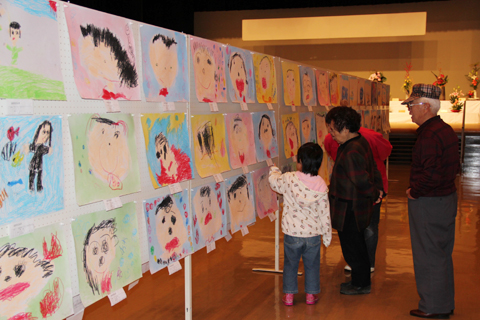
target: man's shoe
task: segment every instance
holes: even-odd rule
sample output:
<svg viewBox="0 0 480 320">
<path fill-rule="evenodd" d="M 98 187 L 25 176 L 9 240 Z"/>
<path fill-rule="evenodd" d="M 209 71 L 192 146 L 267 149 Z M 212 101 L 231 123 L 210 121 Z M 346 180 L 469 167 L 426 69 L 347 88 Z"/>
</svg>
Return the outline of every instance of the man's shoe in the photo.
<svg viewBox="0 0 480 320">
<path fill-rule="evenodd" d="M 341 288 L 340 292 L 341 294 L 350 295 L 354 295 L 369 294 L 371 291 L 371 285 L 370 285 L 363 287 L 358 287 L 354 286 L 350 283 L 349 285 L 345 285 L 345 286 Z"/>
<path fill-rule="evenodd" d="M 351 285 L 351 281 L 349 281 L 347 282 L 341 283 L 341 288 L 346 288 L 347 286 Z"/>
<path fill-rule="evenodd" d="M 285 306 L 291 306 L 293 305 L 294 295 L 295 294 L 290 294 L 288 293 L 283 296 L 282 300 Z"/>
<path fill-rule="evenodd" d="M 450 313 L 426 313 L 418 309 L 416 309 L 410 311 L 410 315 L 422 318 L 439 319 L 449 319 L 450 317 Z"/>
<path fill-rule="evenodd" d="M 308 294 L 307 292 L 306 297 L 306 304 L 309 305 L 314 305 L 319 299 L 317 294 Z"/>
</svg>

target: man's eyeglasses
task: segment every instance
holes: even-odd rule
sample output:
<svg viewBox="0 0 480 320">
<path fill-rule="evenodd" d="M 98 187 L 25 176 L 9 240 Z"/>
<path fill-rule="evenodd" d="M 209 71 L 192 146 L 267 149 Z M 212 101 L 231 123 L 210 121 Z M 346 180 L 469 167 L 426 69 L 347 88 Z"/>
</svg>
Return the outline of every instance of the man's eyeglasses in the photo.
<svg viewBox="0 0 480 320">
<path fill-rule="evenodd" d="M 426 105 L 429 103 L 416 103 L 414 104 L 408 104 L 407 107 L 409 111 L 411 110 L 413 106 L 418 105 Z"/>
</svg>

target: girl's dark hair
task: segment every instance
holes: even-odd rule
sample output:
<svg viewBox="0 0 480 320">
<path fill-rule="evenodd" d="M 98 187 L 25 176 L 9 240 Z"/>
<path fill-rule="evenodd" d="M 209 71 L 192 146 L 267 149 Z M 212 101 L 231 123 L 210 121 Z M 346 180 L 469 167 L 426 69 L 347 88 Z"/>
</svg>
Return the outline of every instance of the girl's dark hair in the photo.
<svg viewBox="0 0 480 320">
<path fill-rule="evenodd" d="M 336 107 L 330 110 L 327 114 L 325 120 L 328 125 L 333 121 L 334 123 L 334 127 L 336 131 L 341 132 L 345 127 L 350 133 L 355 133 L 359 131 L 361 123 L 361 115 L 356 112 L 355 110 L 350 107 L 343 106 L 341 107 Z"/>
<path fill-rule="evenodd" d="M 35 145 L 39 135 L 42 128 L 48 125 L 49 127 L 50 125 L 50 131 L 48 139 L 49 140 L 45 142 L 49 144 L 48 145 L 50 148 L 52 143 L 51 141 L 53 129 L 51 122 L 47 120 L 46 120 L 42 122 L 37 128 L 34 135 L 33 144 Z"/>
<path fill-rule="evenodd" d="M 265 119 L 269 122 L 272 132 L 272 136 L 275 137 L 275 128 L 272 127 L 272 123 L 270 118 L 267 114 L 263 114 L 261 117 L 259 124 L 259 130 L 258 135 L 260 140 L 261 136 L 261 127 L 263 119 Z"/>
<path fill-rule="evenodd" d="M 297 158 L 300 163 L 301 163 L 302 167 L 302 172 L 309 175 L 313 176 L 317 176 L 323 159 L 323 151 L 321 147 L 317 144 L 312 142 L 309 142 L 304 144 L 298 149 Z"/>
</svg>

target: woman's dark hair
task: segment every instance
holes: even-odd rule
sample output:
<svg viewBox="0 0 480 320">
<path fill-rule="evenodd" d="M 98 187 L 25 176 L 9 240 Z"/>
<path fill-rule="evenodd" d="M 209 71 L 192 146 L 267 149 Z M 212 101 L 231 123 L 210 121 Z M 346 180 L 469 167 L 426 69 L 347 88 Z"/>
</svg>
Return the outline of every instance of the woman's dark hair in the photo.
<svg viewBox="0 0 480 320">
<path fill-rule="evenodd" d="M 341 132 L 345 127 L 350 133 L 355 133 L 359 131 L 361 123 L 361 115 L 356 112 L 355 110 L 350 107 L 342 106 L 344 107 L 336 107 L 330 110 L 327 114 L 325 120 L 328 125 L 333 121 L 334 123 L 334 127 L 336 131 Z"/>
<path fill-rule="evenodd" d="M 298 149 L 297 158 L 300 163 L 301 163 L 302 167 L 302 172 L 313 176 L 317 176 L 323 159 L 323 151 L 321 147 L 317 144 L 312 142 L 309 142 L 304 144 Z"/>
</svg>

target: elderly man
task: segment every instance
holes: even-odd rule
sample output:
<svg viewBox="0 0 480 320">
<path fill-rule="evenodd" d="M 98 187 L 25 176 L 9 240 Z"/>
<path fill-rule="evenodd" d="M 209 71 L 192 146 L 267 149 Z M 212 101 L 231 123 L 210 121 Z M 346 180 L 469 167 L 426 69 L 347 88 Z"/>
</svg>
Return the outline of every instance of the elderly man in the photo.
<svg viewBox="0 0 480 320">
<path fill-rule="evenodd" d="M 412 249 L 417 290 L 420 297 L 418 309 L 410 310 L 410 315 L 425 318 L 448 319 L 454 308 L 454 280 L 452 254 L 455 235 L 455 221 L 457 210 L 457 198 L 455 180 L 460 166 L 457 136 L 451 127 L 442 120 L 437 114 L 440 107 L 439 97 L 441 92 L 440 88 L 433 85 L 417 84 L 413 87 L 411 96 L 402 103 L 407 105 L 410 114 L 413 122 L 419 125 L 417 141 L 413 149 L 411 170 L 409 187 L 406 192 L 408 199 L 408 209 Z"/>
</svg>

